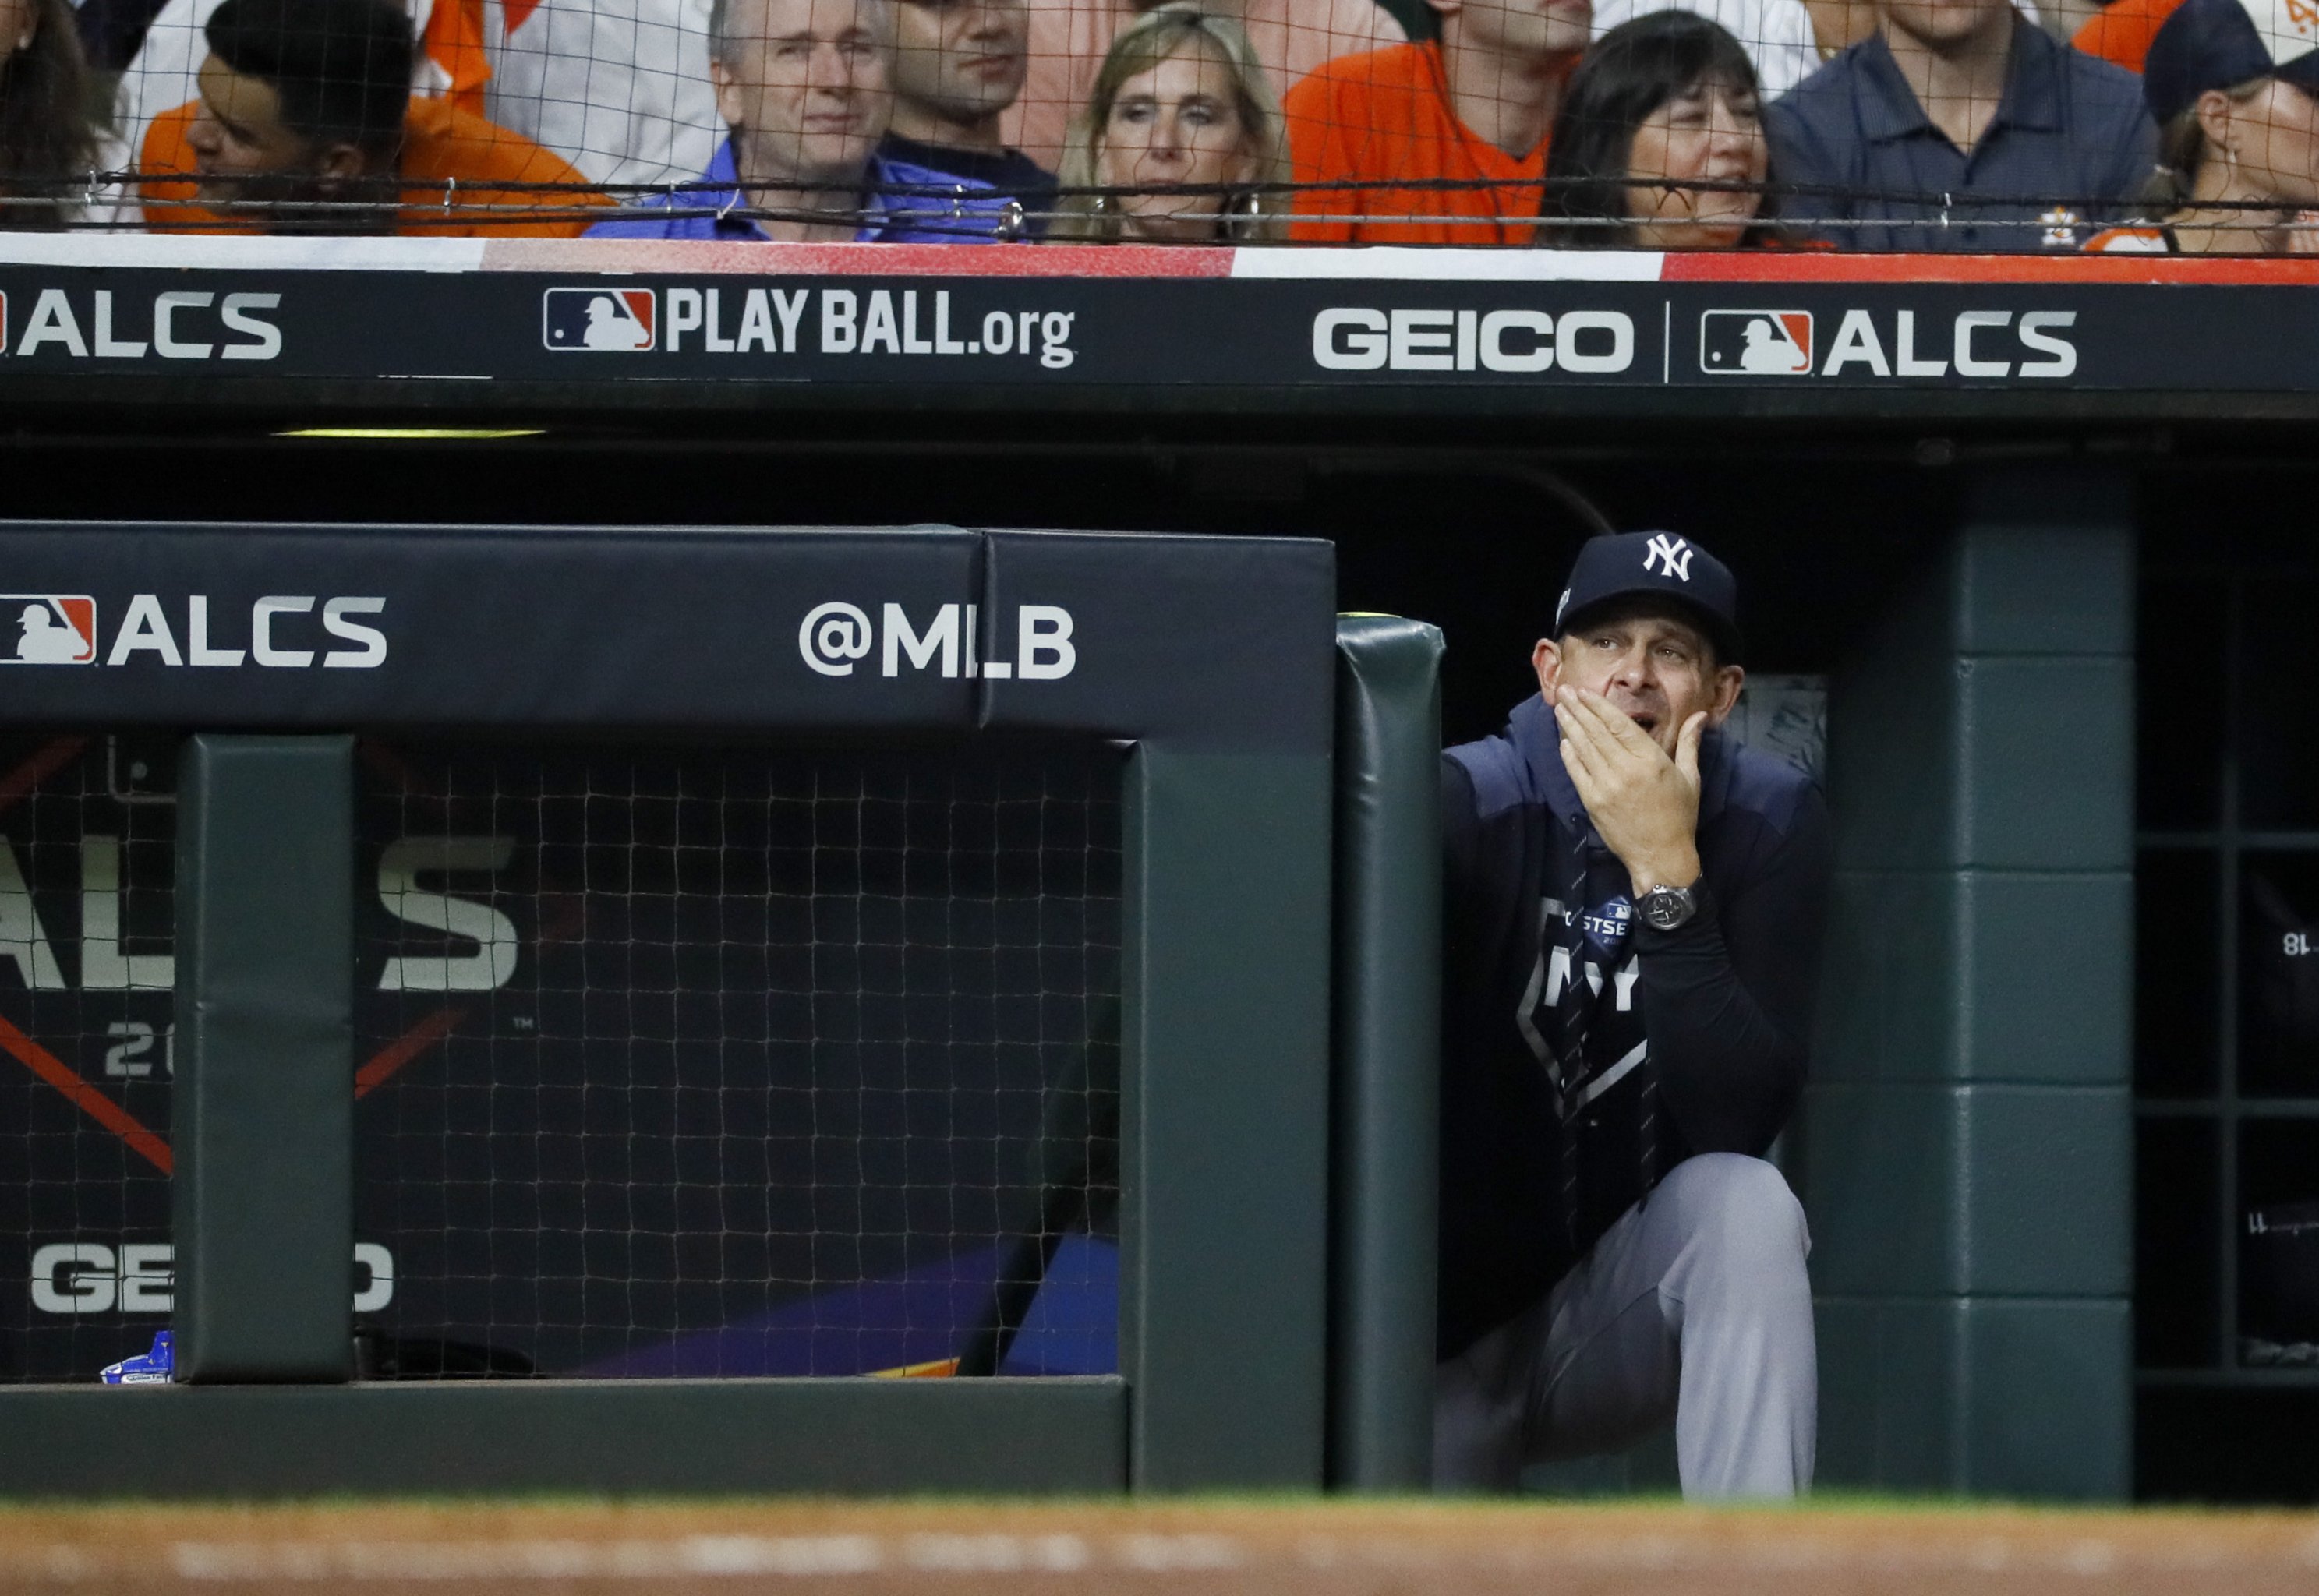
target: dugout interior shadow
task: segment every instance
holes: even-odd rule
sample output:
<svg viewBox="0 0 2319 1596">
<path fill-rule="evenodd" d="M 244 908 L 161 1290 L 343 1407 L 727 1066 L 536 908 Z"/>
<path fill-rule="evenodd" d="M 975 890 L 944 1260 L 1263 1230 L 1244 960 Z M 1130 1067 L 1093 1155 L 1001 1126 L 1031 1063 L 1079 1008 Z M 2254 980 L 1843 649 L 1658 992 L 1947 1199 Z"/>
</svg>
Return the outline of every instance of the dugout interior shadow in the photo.
<svg viewBox="0 0 2319 1596">
<path fill-rule="evenodd" d="M 2319 1368 L 2308 1360 L 2319 1327 L 2281 1308 L 2281 1289 L 2314 1285 L 2309 1266 L 2251 1232 L 2250 1215 L 2319 1196 L 2319 960 L 2305 952 L 2319 923 L 2319 785 L 2310 763 L 2309 606 L 2319 598 L 2319 567 L 2298 528 L 2213 515 L 2214 472 L 2165 471 L 2144 482 L 2137 682 L 2136 1349 L 2136 1493 L 2144 1500 L 2307 1504 L 2319 1499 Z M 2319 487 L 2319 473 L 2244 449 L 2225 464 L 2238 492 L 2291 503 Z"/>
<path fill-rule="evenodd" d="M 862 449 L 822 457 L 707 453 L 661 459 L 626 450 L 591 458 L 583 449 L 319 448 L 286 444 L 218 452 L 189 446 L 156 462 L 161 470 L 58 486 L 79 464 L 98 474 L 99 451 L 52 451 L 23 513 L 219 518 L 671 523 L 961 524 L 1329 536 L 1339 548 L 1340 609 L 1391 611 L 1432 621 L 1445 630 L 1444 732 L 1453 741 L 1487 735 L 1533 687 L 1527 661 L 1575 550 L 1593 526 L 1585 503 L 1620 528 L 1665 527 L 1703 540 L 1741 573 L 1754 671 L 1835 675 L 1931 569 L 1927 560 L 1957 522 L 1963 487 L 1959 472 L 1905 456 L 1844 460 L 1805 450 L 1697 455 L 1673 448 L 1571 459 L 1485 449 L 1259 450 L 1174 446 L 1103 452 L 1013 450 L 998 460 Z M 1541 1477 L 1539 1484 L 1571 1492 L 1666 1484 L 1669 1458 L 1663 1446 L 1582 1474 Z"/>
</svg>

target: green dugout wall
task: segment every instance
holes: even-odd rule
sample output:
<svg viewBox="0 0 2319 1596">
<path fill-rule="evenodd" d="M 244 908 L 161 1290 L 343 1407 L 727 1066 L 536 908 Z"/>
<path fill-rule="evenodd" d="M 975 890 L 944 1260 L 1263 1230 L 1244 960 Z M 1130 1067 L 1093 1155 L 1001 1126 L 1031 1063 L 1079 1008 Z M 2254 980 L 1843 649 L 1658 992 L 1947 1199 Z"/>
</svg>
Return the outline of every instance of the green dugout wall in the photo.
<svg viewBox="0 0 2319 1596">
<path fill-rule="evenodd" d="M 925 532 L 947 573 L 906 603 L 961 592 L 985 607 L 1116 587 L 1177 627 L 1147 630 L 1140 708 L 1096 690 L 1070 701 L 918 676 L 848 711 L 895 735 L 956 726 L 1130 737 L 1127 1008 L 1122 1377 L 1106 1381 L 589 1383 L 474 1386 L 343 1384 L 343 1171 L 248 1159 L 232 1105 L 264 1076 L 266 1111 L 328 1129 L 329 1095 L 276 1089 L 346 1069 L 343 1006 L 320 969 L 271 1007 L 248 971 L 314 959 L 344 911 L 314 861 L 342 846 L 346 729 L 440 715 L 466 686 L 413 678 L 404 699 L 350 699 L 351 671 L 226 714 L 194 697 L 217 681 L 52 677 L 55 702 L 13 701 L 19 722 L 95 725 L 125 711 L 103 695 L 138 685 L 132 719 L 261 733 L 204 739 L 189 762 L 178 1195 L 185 1388 L 146 1394 L 59 1388 L 0 1390 L 8 1492 L 564 1488 L 767 1489 L 1412 1488 L 1423 1479 L 1430 1359 L 1432 821 L 1439 635 L 1379 617 L 1341 625 L 1330 692 L 1329 584 L 1311 545 L 1289 546 L 1299 597 L 1278 617 L 1243 599 L 1273 555 L 1248 544 Z M 2133 508 L 2125 475 L 2047 466 L 1972 477 L 1954 518 L 1831 663 L 1830 770 L 1839 870 L 1817 1069 L 1791 1163 L 1813 1225 L 1823 1372 L 1821 1476 L 1824 1484 L 2049 1497 L 2125 1495 L 2130 1470 L 2128 997 L 2131 915 Z M 457 609 L 555 665 L 557 694 L 485 698 L 478 716 L 505 725 L 572 696 L 640 722 L 699 699 L 639 705 L 554 654 L 551 621 L 490 605 L 491 583 L 453 567 L 453 533 L 420 535 L 410 569 L 323 585 L 316 549 L 377 537 L 248 532 L 229 551 L 154 530 L 8 529 L 23 585 L 86 592 L 90 570 L 137 570 L 140 587 L 163 585 L 177 555 L 215 591 L 242 561 L 275 563 L 248 591 L 403 591 Z M 1200 650 L 1218 640 L 1286 666 L 1295 737 L 1268 747 Z M 862 534 L 795 544 L 824 563 L 800 596 L 881 547 Z M 653 558 L 661 535 L 557 536 L 566 555 Z M 255 1204 L 302 1215 L 258 1257 L 233 1216 Z M 1087 574 L 1159 550 L 1216 564 L 1179 592 L 1185 568 Z M 718 724 L 799 725 L 795 702 L 715 707 Z M 232 903 L 268 904 L 269 943 L 237 933 Z M 730 558 L 735 535 L 690 533 L 685 559 Z M 1333 846 L 1337 977 L 1327 974 Z M 767 647 L 754 620 L 728 646 Z"/>
<path fill-rule="evenodd" d="M 181 1384 L 141 1391 L 60 1384 L 0 1387 L 0 1493 L 266 1496 L 337 1491 L 1063 1491 L 1318 1488 L 1326 1441 L 1332 558 L 1324 543 L 960 531 L 652 531 L 72 526 L 0 525 L 0 557 L 28 592 L 68 594 L 92 663 L 15 673 L 2 717 L 29 728 L 142 726 L 191 734 L 180 771 L 174 1205 Z M 349 1383 L 354 731 L 448 725 L 489 735 L 651 727 L 666 735 L 916 742 L 1074 738 L 1124 744 L 1119 1374 L 1081 1378 L 618 1380 Z M 160 636 L 181 616 L 254 616 L 256 669 L 189 672 Z"/>
<path fill-rule="evenodd" d="M 1812 1230 L 1822 1371 L 1820 1479 L 1827 1485 L 2041 1497 L 2124 1498 L 2131 1488 L 2131 997 L 2134 517 L 2126 473 L 2050 466 L 1978 475 L 1965 486 L 1955 527 L 1902 582 L 1833 675 L 1828 768 L 1838 861 L 1821 1028 L 1801 1127 L 1800 1185 Z"/>
</svg>

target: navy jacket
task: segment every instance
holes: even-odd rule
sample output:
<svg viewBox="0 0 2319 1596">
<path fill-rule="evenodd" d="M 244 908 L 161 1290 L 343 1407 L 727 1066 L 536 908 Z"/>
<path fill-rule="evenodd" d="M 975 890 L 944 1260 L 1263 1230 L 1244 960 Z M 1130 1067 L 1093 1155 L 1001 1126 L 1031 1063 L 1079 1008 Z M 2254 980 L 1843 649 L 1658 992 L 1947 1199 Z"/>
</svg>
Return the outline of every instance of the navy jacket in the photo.
<svg viewBox="0 0 2319 1596">
<path fill-rule="evenodd" d="M 1571 881 L 1582 850 L 1603 850 L 1562 764 L 1552 713 L 1536 696 L 1516 708 L 1503 735 L 1447 750 L 1442 765 L 1447 949 L 1444 996 L 1439 1357 L 1450 1357 L 1539 1298 L 1576 1261 L 1562 1211 L 1559 1118 L 1543 1064 L 1521 1034 L 1520 1015 L 1544 955 L 1541 906 Z M 1659 1172 L 1693 1153 L 1723 1150 L 1762 1155 L 1786 1121 L 1803 1083 L 1831 861 L 1826 804 L 1812 780 L 1788 763 L 1710 732 L 1703 741 L 1698 843 L 1708 901 L 1704 913 L 1672 933 L 1636 923 L 1627 949 L 1640 964 L 1630 991 L 1647 1047 L 1645 1064 L 1585 1105 L 1578 1123 L 1581 1249 L 1644 1194 L 1638 1123 L 1647 1074 L 1655 1096 Z"/>
</svg>

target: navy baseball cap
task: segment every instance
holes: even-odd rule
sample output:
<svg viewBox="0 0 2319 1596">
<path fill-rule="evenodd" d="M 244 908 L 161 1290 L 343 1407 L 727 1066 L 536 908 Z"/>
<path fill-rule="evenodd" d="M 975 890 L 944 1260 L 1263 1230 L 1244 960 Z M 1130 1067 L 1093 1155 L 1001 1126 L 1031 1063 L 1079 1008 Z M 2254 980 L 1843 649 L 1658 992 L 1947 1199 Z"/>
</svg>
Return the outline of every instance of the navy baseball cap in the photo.
<svg viewBox="0 0 2319 1596">
<path fill-rule="evenodd" d="M 1557 636 L 1567 634 L 1587 613 L 1614 600 L 1642 596 L 1673 599 L 1697 615 L 1722 663 L 1739 663 L 1744 645 L 1738 624 L 1737 582 L 1728 568 L 1712 555 L 1683 537 L 1660 530 L 1596 537 L 1582 546 L 1557 606 L 1553 630 Z"/>
<path fill-rule="evenodd" d="M 2228 89 L 2263 77 L 2277 77 L 2319 97 L 2319 14 L 2302 0 L 2184 0 L 2158 31 L 2149 48 L 2143 69 L 2143 95 L 2152 117 L 2162 125 L 2194 106 L 2204 92 Z"/>
</svg>

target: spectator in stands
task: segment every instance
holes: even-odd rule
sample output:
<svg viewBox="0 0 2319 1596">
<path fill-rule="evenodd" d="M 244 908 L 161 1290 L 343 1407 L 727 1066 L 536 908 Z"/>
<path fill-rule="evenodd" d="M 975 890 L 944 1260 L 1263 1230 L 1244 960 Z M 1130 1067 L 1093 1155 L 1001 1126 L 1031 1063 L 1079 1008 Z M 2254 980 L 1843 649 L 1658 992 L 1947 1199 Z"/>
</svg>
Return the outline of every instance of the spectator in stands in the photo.
<svg viewBox="0 0 2319 1596">
<path fill-rule="evenodd" d="M 2285 9 L 2263 0 L 2183 0 L 2159 30 L 2147 52 L 2143 89 L 2161 137 L 2159 163 L 2145 198 L 2153 221 L 2098 233 L 2086 247 L 2097 251 L 2256 254 L 2319 253 L 2310 211 L 2319 207 L 2319 48 L 2309 34 L 2294 32 Z"/>
<path fill-rule="evenodd" d="M 2132 75 L 2059 45 L 2003 0 L 1882 0 L 1882 27 L 1766 109 L 1772 158 L 1784 183 L 1831 191 L 1798 195 L 1789 210 L 1844 247 L 1931 250 L 2011 250 L 2078 247 L 2090 221 L 2112 214 L 2138 191 L 2152 165 L 2156 136 Z"/>
<path fill-rule="evenodd" d="M 706 70 L 706 0 L 403 0 L 421 44 L 411 83 L 415 99 L 440 99 L 547 147 L 595 183 L 654 183 L 690 178 L 706 164 L 722 133 Z M 112 63 L 128 62 L 122 79 L 122 126 L 140 137 L 154 117 L 195 95 L 195 73 L 208 51 L 203 28 L 218 0 L 83 0 L 84 39 L 96 38 Z"/>
<path fill-rule="evenodd" d="M 88 113 L 90 96 L 87 70 L 70 6 L 63 0 L 0 0 L 0 230 L 53 230 L 75 221 L 79 208 L 69 203 L 86 189 L 86 176 L 98 164 L 100 130 Z M 42 183 L 39 179 L 79 175 L 68 183 Z"/>
<path fill-rule="evenodd" d="M 1160 0 L 1030 0 L 1030 74 L 1015 112 L 1013 141 L 1041 163 L 1060 163 L 1069 122 L 1090 97 L 1094 79 L 1117 34 L 1138 14 L 1151 8 Z M 1409 37 L 1403 25 L 1378 0 L 1202 0 L 1209 11 L 1240 23 L 1277 95 L 1330 59 L 1404 43 Z"/>
<path fill-rule="evenodd" d="M 1527 244 L 1533 242 L 1548 140 L 1566 81 L 1589 39 L 1589 0 L 1429 0 L 1440 20 L 1440 39 L 1331 60 L 1290 90 L 1285 100 L 1295 176 L 1299 184 L 1359 185 L 1299 191 L 1295 206 L 1300 217 L 1376 217 L 1375 221 L 1297 221 L 1291 231 L 1299 239 L 1339 242 Z M 1466 187 L 1404 187 L 1396 185 L 1442 180 L 1472 184 Z"/>
<path fill-rule="evenodd" d="M 1056 180 L 1052 174 L 1003 141 L 1000 120 L 1022 93 L 1027 67 L 1029 19 L 1024 0 L 898 0 L 893 118 L 880 153 L 893 159 L 981 182 L 1018 201 L 1034 215 L 1054 210 Z M 1033 221 L 1032 234 L 1044 232 L 1044 222 Z"/>
<path fill-rule="evenodd" d="M 1635 19 L 1671 10 L 1685 11 L 1712 21 L 1735 39 L 1748 56 L 1760 94 L 1773 98 L 1799 84 L 1836 50 L 1823 50 L 1816 29 L 1817 19 L 1802 0 L 1597 0 L 1592 14 L 1595 49 L 1608 33 Z M 1836 43 L 1836 50 L 1854 41 L 1846 39 Z"/>
<path fill-rule="evenodd" d="M 1719 23 L 1741 43 L 1754 65 L 1761 91 L 1767 102 L 1789 92 L 1824 62 L 1872 35 L 1881 23 L 1876 0 L 1599 0 L 1594 8 L 1594 38 L 1637 16 L 1667 9 L 1684 9 Z M 2015 0 L 2016 7 L 2032 23 L 2042 20 L 2035 0 Z M 2171 0 L 2119 0 L 2119 5 L 2169 4 Z M 2086 0 L 2062 0 L 2062 4 L 2083 4 Z"/>
<path fill-rule="evenodd" d="M 1665 11 L 1639 17 L 1607 33 L 1588 50 L 1567 85 L 1549 145 L 1540 243 L 1572 248 L 1722 248 L 1770 241 L 1773 231 L 1764 221 L 1768 155 L 1750 59 L 1737 40 L 1717 23 L 1684 11 Z M 1697 180 L 1757 186 L 1707 189 L 1666 186 Z"/>
<path fill-rule="evenodd" d="M 562 155 L 593 180 L 605 184 L 684 181 L 703 169 L 724 134 L 707 73 L 708 0 L 433 0 L 427 31 L 430 58 L 470 74 L 479 65 L 487 78 L 483 89 L 491 119 L 530 137 Z M 479 54 L 449 51 L 434 43 L 446 13 L 481 12 L 484 32 Z"/>
<path fill-rule="evenodd" d="M 593 237 L 799 241 L 983 242 L 995 240 L 1008 199 L 986 185 L 879 153 L 891 117 L 896 30 L 893 0 L 717 0 L 711 19 L 709 71 L 729 132 L 702 178 L 708 191 L 655 197 L 646 204 L 670 214 L 611 221 L 590 230 Z M 777 213 L 762 218 L 735 213 L 744 208 Z M 940 195 L 900 193 L 910 188 L 941 189 Z"/>
<path fill-rule="evenodd" d="M 200 99 L 156 117 L 145 137 L 139 166 L 153 176 L 140 185 L 147 224 L 158 230 L 400 233 L 427 236 L 571 236 L 586 227 L 582 212 L 606 203 L 572 167 L 532 142 L 443 101 L 411 101 L 410 85 L 415 42 L 408 14 L 385 0 L 221 0 L 204 27 L 211 51 L 199 71 Z M 568 185 L 563 191 L 532 191 L 529 185 Z"/>
<path fill-rule="evenodd" d="M 1288 203 L 1283 186 L 1290 176 L 1281 113 L 1253 49 L 1238 23 L 1188 4 L 1169 4 L 1140 16 L 1119 35 L 1096 79 L 1090 100 L 1074 123 L 1061 173 L 1064 187 L 1138 188 L 1132 194 L 1073 195 L 1065 203 L 1073 218 L 1056 229 L 1056 237 L 1079 239 L 1198 242 L 1271 240 L 1280 237 Z"/>
</svg>

